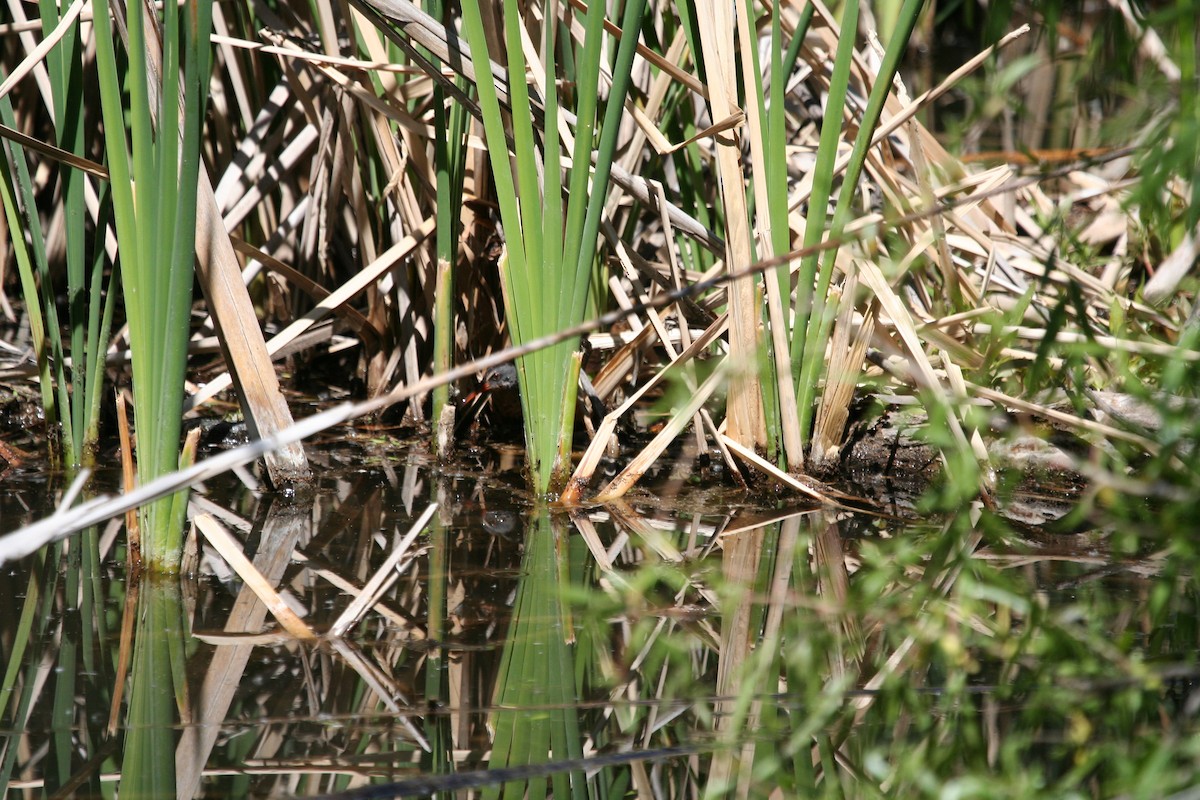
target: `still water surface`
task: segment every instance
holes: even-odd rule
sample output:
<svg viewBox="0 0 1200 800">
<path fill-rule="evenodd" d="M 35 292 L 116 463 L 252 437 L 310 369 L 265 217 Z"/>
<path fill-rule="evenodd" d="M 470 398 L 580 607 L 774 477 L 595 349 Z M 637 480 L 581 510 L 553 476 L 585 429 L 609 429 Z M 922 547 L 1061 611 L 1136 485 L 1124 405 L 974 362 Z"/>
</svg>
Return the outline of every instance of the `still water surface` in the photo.
<svg viewBox="0 0 1200 800">
<path fill-rule="evenodd" d="M 263 491 L 251 474 L 211 482 L 193 494 L 192 511 L 226 529 L 300 622 L 285 624 L 195 528 L 188 574 L 181 580 L 128 585 L 119 521 L 0 574 L 1 782 L 7 796 L 112 796 L 121 775 L 121 797 L 276 797 L 336 794 L 383 783 L 378 796 L 664 797 L 1161 796 L 1194 785 L 1199 777 L 1196 586 L 1189 548 L 1107 527 L 1075 526 L 1070 532 L 1012 522 L 975 508 L 944 518 L 863 515 L 788 507 L 747 507 L 735 492 L 688 489 L 668 481 L 619 505 L 568 513 L 534 508 L 522 491 L 517 451 L 475 450 L 452 467 L 437 467 L 416 449 L 352 438 L 314 450 L 320 480 L 314 497 L 298 502 Z M 0 531 L 46 515 L 50 493 L 44 475 L 11 474 L 0 494 Z M 368 584 L 378 593 L 358 617 L 346 612 Z M 414 523 L 433 504 L 431 521 L 399 552 Z"/>
</svg>

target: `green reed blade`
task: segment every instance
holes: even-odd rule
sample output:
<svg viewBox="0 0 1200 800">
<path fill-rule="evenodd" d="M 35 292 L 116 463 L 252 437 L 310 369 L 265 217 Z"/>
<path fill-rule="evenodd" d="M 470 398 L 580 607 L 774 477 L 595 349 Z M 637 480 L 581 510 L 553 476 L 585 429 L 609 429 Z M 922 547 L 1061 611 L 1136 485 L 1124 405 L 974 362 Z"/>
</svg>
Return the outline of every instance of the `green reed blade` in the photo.
<svg viewBox="0 0 1200 800">
<path fill-rule="evenodd" d="M 644 2 L 637 0 L 627 8 L 624 23 L 629 33 L 621 41 L 598 152 L 593 153 L 599 103 L 599 70 L 604 37 L 602 4 L 592 4 L 585 18 L 582 46 L 567 38 L 559 41 L 555 24 L 542 25 L 547 87 L 557 93 L 559 58 L 575 70 L 576 126 L 572 165 L 566 179 L 568 191 L 564 205 L 560 187 L 560 109 L 557 95 L 544 99 L 546 155 L 541 159 L 533 133 L 532 105 L 525 79 L 526 64 L 521 48 L 521 20 L 516 7 L 508 7 L 504 15 L 513 148 L 512 158 L 501 157 L 508 147 L 478 5 L 468 3 L 463 10 L 463 28 L 474 58 L 481 109 L 507 242 L 507 258 L 501 260 L 507 322 L 516 345 L 570 326 L 582 320 L 616 133 L 628 84 Z M 546 492 L 556 478 L 560 442 L 570 442 L 562 408 L 574 403 L 576 386 L 565 380 L 564 366 L 578 340 L 571 340 L 517 360 L 531 480 L 539 494 Z M 591 168 L 593 155 L 597 161 L 594 179 Z M 560 58 L 559 50 L 571 53 Z"/>
<path fill-rule="evenodd" d="M 58 418 L 58 409 L 51 370 L 51 359 L 47 349 L 47 327 L 41 312 L 46 299 L 39 293 L 38 275 L 48 274 L 41 229 L 36 217 L 29 210 L 36 207 L 32 202 L 33 193 L 24 157 L 14 144 L 6 141 L 0 144 L 3 154 L 0 160 L 0 196 L 10 229 L 28 231 L 33 251 L 32 255 L 24 237 L 12 237 L 11 242 L 22 291 L 30 321 L 30 333 L 38 372 L 43 411 L 46 417 L 47 426 L 52 428 Z M 9 99 L 4 97 L 0 99 L 0 118 L 6 124 L 12 126 L 12 111 Z M 19 184 L 23 199 L 18 206 L 14 174 Z M 55 457 L 54 449 L 51 445 L 51 463 Z M 53 329 L 57 332 L 57 325 L 51 320 Z"/>
<path fill-rule="evenodd" d="M 540 269 L 543 262 L 541 228 L 538 217 L 534 212 L 540 205 L 541 188 L 538 149 L 533 133 L 533 119 L 528 84 L 526 80 L 527 65 L 525 60 L 521 34 L 522 19 L 515 9 L 509 8 L 503 16 L 507 62 L 506 66 L 511 114 L 510 119 L 513 141 L 513 154 L 516 162 L 518 227 L 512 230 L 506 230 L 506 238 L 520 236 L 525 245 L 526 258 L 522 266 L 530 271 L 528 275 L 514 274 L 520 280 L 528 280 Z M 537 328 L 537 309 L 541 308 L 542 282 L 530 280 L 529 287 L 531 304 Z"/>
<path fill-rule="evenodd" d="M 848 0 L 843 9 L 841 28 L 844 33 L 839 39 L 834 61 L 814 169 L 813 189 L 810 195 L 804 242 L 805 248 L 814 246 L 822 240 L 826 226 L 827 208 L 832 191 L 836 159 L 843 123 L 843 110 L 847 93 L 857 31 L 859 6 L 857 0 Z M 802 375 L 797 390 L 798 410 L 802 435 L 807 439 L 812 419 L 811 394 L 803 384 L 806 375 L 816 375 L 816 362 L 823 359 L 823 353 L 809 352 L 805 346 L 816 303 L 815 286 L 817 278 L 818 256 L 814 254 L 802 259 L 799 267 L 792 346 L 792 373 Z"/>
<path fill-rule="evenodd" d="M 466 164 L 466 137 L 468 114 L 462 103 L 454 102 L 447 108 L 445 91 L 439 83 L 434 90 L 432 102 L 435 131 L 434 151 L 437 203 L 436 257 L 437 271 L 435 289 L 433 367 L 435 373 L 445 372 L 452 366 L 454 350 L 454 269 L 458 256 L 458 246 L 461 224 L 461 206 Z M 450 400 L 448 384 L 435 389 L 432 396 L 432 418 L 436 424 Z M 437 20 L 447 20 L 443 0 L 425 0 L 425 11 Z M 433 66 L 438 67 L 442 62 L 427 52 Z M 457 80 L 458 89 L 466 91 L 465 82 Z M 435 426 L 435 447 L 440 446 Z"/>
<path fill-rule="evenodd" d="M 495 77 L 488 52 L 481 14 L 477 2 L 463 3 L 462 24 L 471 52 L 476 72 L 476 84 L 486 141 L 502 156 L 505 151 L 499 144 L 506 141 L 503 120 L 495 87 Z M 522 275 L 526 273 L 524 243 L 520 233 L 520 217 L 513 175 L 507 157 L 492 158 L 492 170 L 502 219 L 506 228 L 506 245 L 509 268 Z M 516 316 L 529 318 L 528 310 Z M 514 303 L 522 299 L 513 297 Z M 510 300 L 506 293 L 506 304 Z"/>
<path fill-rule="evenodd" d="M 103 279 L 107 258 L 106 249 L 98 244 L 101 235 L 106 234 L 111 216 L 111 205 L 108 201 L 108 184 L 101 182 L 98 188 L 99 212 L 96 227 L 98 232 L 89 284 L 86 360 L 90 373 L 85 379 L 85 396 L 90 404 L 86 417 L 89 426 L 84 438 L 84 442 L 97 442 L 99 438 L 100 412 L 100 401 L 105 389 L 105 380 L 107 368 L 107 356 L 106 347 L 110 337 L 119 284 L 119 266 L 113 265 L 107 285 Z"/>
<path fill-rule="evenodd" d="M 128 16 L 128 108 L 123 106 L 111 26 L 100 23 L 97 36 L 97 62 L 116 223 L 130 330 L 138 439 L 138 472 L 143 483 L 178 468 L 182 397 L 189 330 L 195 244 L 195 215 L 200 139 L 207 96 L 211 3 L 206 0 L 181 9 L 170 4 L 163 11 L 162 86 L 153 82 L 150 66 L 154 38 L 146 28 L 147 21 L 139 11 Z M 145 556 L 152 567 L 176 569 L 181 545 L 183 504 L 166 498 L 141 509 Z M 99 20 L 107 20 L 111 12 L 107 2 L 101 3 Z M 129 119 L 129 140 L 122 135 L 126 111 Z"/>
<path fill-rule="evenodd" d="M 68 395 L 65 385 L 59 387 L 66 401 L 63 410 L 64 442 L 69 451 L 69 463 L 78 466 L 91 458 L 85 453 L 94 447 L 94 441 L 88 441 L 88 431 L 94 427 L 89 421 L 90 395 L 98 389 L 89 383 L 90 372 L 87 354 L 89 299 L 85 249 L 86 213 L 84 198 L 85 174 L 73 168 L 60 164 L 61 198 L 65 233 L 67 314 L 71 361 L 69 382 L 72 390 Z M 84 155 L 84 94 L 82 64 L 83 50 L 79 24 L 77 20 L 47 56 L 46 64 L 51 86 L 51 101 L 54 107 L 55 143 L 68 152 Z M 57 4 L 48 0 L 39 3 L 43 32 L 47 33 L 57 26 L 60 18 Z M 44 285 L 43 291 L 54 291 Z"/>
<path fill-rule="evenodd" d="M 583 227 L 579 232 L 575 258 L 577 283 L 572 301 L 572 319 L 582 319 L 586 297 L 586 280 L 596 252 L 601 213 L 603 209 L 614 154 L 625 102 L 631 85 L 633 64 L 640 29 L 646 6 L 645 0 L 630 0 L 625 5 L 621 27 L 622 32 L 612 73 L 612 81 L 595 158 L 595 172 L 593 183 L 598 195 L 588 203 Z M 564 263 L 572 264 L 570 249 Z"/>
<path fill-rule="evenodd" d="M 505 16 L 505 26 L 514 155 L 508 158 L 504 123 L 494 85 L 494 78 L 483 29 L 482 18 L 477 4 L 469 3 L 463 7 L 463 26 L 475 64 L 478 90 L 486 138 L 492 152 L 491 164 L 506 237 L 506 253 L 500 264 L 505 304 L 505 318 L 515 344 L 537 337 L 553 321 L 547 320 L 542 298 L 558 294 L 547 284 L 555 279 L 557 270 L 549 267 L 544 259 L 541 199 L 542 194 L 538 179 L 538 156 L 532 133 L 532 110 L 525 81 L 525 62 L 521 50 L 519 20 L 515 10 Z M 533 483 L 543 491 L 548 482 L 552 453 L 543 452 L 547 422 L 552 422 L 553 408 L 545 402 L 545 384 L 551 371 L 540 368 L 547 356 L 540 354 L 517 361 L 526 428 L 527 456 Z M 513 160 L 518 174 L 514 184 Z"/>
<path fill-rule="evenodd" d="M 582 52 L 579 56 L 576 71 L 578 83 L 577 89 L 575 143 L 568 189 L 568 203 L 564 237 L 564 263 L 577 267 L 584 247 L 585 221 L 589 194 L 587 190 L 598 103 L 599 66 L 603 37 L 604 3 L 591 2 L 584 20 L 584 40 Z M 597 180 L 593 185 L 599 190 L 605 186 Z M 609 102 L 620 102 L 614 96 Z"/>
<path fill-rule="evenodd" d="M 894 78 L 923 5 L 923 0 L 905 0 L 892 38 L 885 52 L 860 123 L 829 230 L 829 238 L 840 239 L 850 218 L 851 205 L 884 104 L 891 90 Z M 832 248 L 821 255 L 821 266 L 814 298 L 812 319 L 809 323 L 804 347 L 805 359 L 800 377 L 799 405 L 802 416 L 803 429 L 807 432 L 814 406 L 813 401 L 822 367 L 825 347 L 837 310 L 825 305 L 833 274 L 837 250 Z M 854 298 L 846 298 L 845 302 L 852 302 Z"/>
<path fill-rule="evenodd" d="M 541 236 L 544 252 L 548 254 L 564 254 L 564 210 L 562 192 L 562 171 L 558 154 L 561 149 L 560 116 L 560 105 L 557 91 L 549 91 L 544 99 L 545 115 L 543 128 L 545 157 Z M 556 87 L 559 75 L 557 52 L 558 40 L 557 33 L 558 23 L 554 20 L 548 20 L 545 26 L 545 37 L 543 49 L 547 88 Z M 560 302 L 564 274 L 562 267 L 573 263 L 568 255 L 561 257 L 558 269 L 546 270 L 549 284 L 543 301 L 556 305 Z M 563 43 L 570 45 L 569 36 Z M 578 138 L 575 145 L 578 151 L 579 145 Z M 571 51 L 568 45 L 564 50 Z"/>
<path fill-rule="evenodd" d="M 26 242 L 12 239 L 27 311 L 30 315 L 32 336 L 47 424 L 52 433 L 56 424 L 62 424 L 69 440 L 73 440 L 71 428 L 71 395 L 65 372 L 65 354 L 54 286 L 46 251 L 45 239 L 28 165 L 22 152 L 15 144 L 6 140 L 4 144 L 5 157 L 2 162 L 5 179 L 5 206 L 11 229 L 27 231 L 33 253 L 26 250 Z M 7 95 L 0 98 L 0 121 L 12 128 L 17 126 L 10 99 Z M 61 455 L 53 432 L 49 444 L 51 462 L 56 464 Z"/>
</svg>

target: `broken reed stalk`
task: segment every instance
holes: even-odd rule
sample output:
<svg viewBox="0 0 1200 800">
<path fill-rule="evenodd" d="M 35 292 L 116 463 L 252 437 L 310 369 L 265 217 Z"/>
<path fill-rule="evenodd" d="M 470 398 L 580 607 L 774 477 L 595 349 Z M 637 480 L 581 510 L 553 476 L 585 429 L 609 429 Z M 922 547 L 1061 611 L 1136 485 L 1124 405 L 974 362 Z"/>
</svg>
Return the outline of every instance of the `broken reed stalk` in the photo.
<svg viewBox="0 0 1200 800">
<path fill-rule="evenodd" d="M 766 431 L 759 371 L 760 347 L 761 297 L 753 281 L 734 281 L 728 288 L 730 374 L 726 408 L 726 424 L 730 437 L 752 448 L 766 446 Z M 696 5 L 701 47 L 698 56 L 702 61 L 707 79 L 708 98 L 713 119 L 727 119 L 739 110 L 737 100 L 734 8 L 731 4 L 706 0 Z M 731 271 L 754 261 L 751 226 L 748 214 L 741 148 L 736 138 L 718 137 L 714 142 L 717 172 L 726 233 L 725 267 Z"/>
</svg>

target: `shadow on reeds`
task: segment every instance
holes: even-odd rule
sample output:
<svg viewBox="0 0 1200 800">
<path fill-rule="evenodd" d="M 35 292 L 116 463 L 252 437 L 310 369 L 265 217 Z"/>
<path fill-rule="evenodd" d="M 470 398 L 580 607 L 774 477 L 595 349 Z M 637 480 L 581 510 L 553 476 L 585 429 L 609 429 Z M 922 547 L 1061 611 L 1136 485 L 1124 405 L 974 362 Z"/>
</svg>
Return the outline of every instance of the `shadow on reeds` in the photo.
<svg viewBox="0 0 1200 800">
<path fill-rule="evenodd" d="M 980 508 L 920 524 L 810 510 L 726 508 L 718 494 L 675 498 L 671 512 L 657 496 L 567 515 L 514 502 L 519 476 L 460 468 L 453 474 L 429 474 L 418 457 L 340 446 L 322 454 L 324 479 L 311 506 L 251 494 L 220 478 L 193 498 L 192 516 L 228 530 L 285 610 L 269 612 L 260 592 L 200 535 L 190 544 L 195 572 L 180 587 L 151 582 L 127 599 L 122 558 L 100 531 L 100 564 L 76 564 L 69 539 L 0 578 L 0 602 L 20 611 L 0 620 L 6 667 L 0 702 L 4 723 L 0 777 L 7 791 L 44 791 L 47 796 L 100 796 L 123 774 L 122 797 L 358 796 L 609 797 L 921 796 L 942 791 L 1011 796 L 1111 795 L 1151 786 L 1166 794 L 1194 777 L 1196 595 L 1190 551 L 1144 536 L 1131 548 L 1106 531 L 1069 534 L 1009 526 Z M 375 598 L 360 617 L 352 600 L 366 591 Z M 137 613 L 121 618 L 122 603 L 136 603 Z M 116 633 L 135 625 L 131 646 Z M 106 728 L 116 698 L 118 726 Z"/>
</svg>

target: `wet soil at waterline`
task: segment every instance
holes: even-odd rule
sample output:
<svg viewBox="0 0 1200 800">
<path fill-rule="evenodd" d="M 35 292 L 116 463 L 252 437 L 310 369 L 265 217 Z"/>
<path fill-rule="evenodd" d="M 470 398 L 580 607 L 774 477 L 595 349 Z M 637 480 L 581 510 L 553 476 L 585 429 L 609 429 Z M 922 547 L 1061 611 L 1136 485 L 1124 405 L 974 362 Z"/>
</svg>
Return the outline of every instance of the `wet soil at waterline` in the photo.
<svg viewBox="0 0 1200 800">
<path fill-rule="evenodd" d="M 845 443 L 816 469 L 812 476 L 864 501 L 893 509 L 905 507 L 940 480 L 944 463 L 937 448 L 929 442 L 926 414 L 911 404 L 867 398 L 857 405 L 848 428 Z M 1067 506 L 1087 484 L 1078 467 L 1087 462 L 1090 449 L 1103 444 L 1084 439 L 1075 431 L 1026 415 L 994 414 L 980 434 L 986 443 L 992 469 L 1011 473 L 1022 492 L 1058 498 Z M 492 459 L 502 473 L 520 472 L 521 455 L 512 451 L 522 445 L 519 404 L 499 415 L 492 408 L 493 399 L 474 392 L 466 394 L 455 429 L 459 437 L 454 458 L 480 465 L 480 453 L 505 452 L 505 457 Z M 698 453 L 694 436 L 682 434 L 639 483 L 641 490 L 652 495 L 677 495 L 685 489 L 725 490 L 740 487 L 716 447 Z M 0 399 L 0 472 L 44 469 L 47 432 L 38 397 L 33 392 L 5 389 Z M 322 440 L 394 442 L 419 451 L 430 438 L 425 427 L 367 422 L 329 432 Z M 243 445 L 250 439 L 244 423 L 234 419 L 203 417 L 186 420 L 185 429 L 200 429 L 200 456 Z M 619 455 L 604 460 L 592 485 L 593 490 L 615 474 L 649 439 L 653 433 L 625 428 L 618 431 Z M 747 494 L 743 501 L 754 505 L 756 496 L 776 503 L 787 490 L 772 491 L 769 480 L 748 470 L 743 474 L 758 491 Z M 106 436 L 99 449 L 98 463 L 117 463 L 119 454 L 114 425 L 105 425 Z M 581 424 L 577 431 L 577 447 L 587 445 L 589 431 Z M 508 476 L 518 492 L 523 485 L 519 475 Z M 320 406 L 310 403 L 310 414 Z"/>
</svg>

